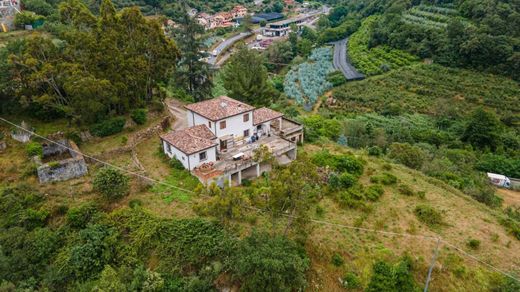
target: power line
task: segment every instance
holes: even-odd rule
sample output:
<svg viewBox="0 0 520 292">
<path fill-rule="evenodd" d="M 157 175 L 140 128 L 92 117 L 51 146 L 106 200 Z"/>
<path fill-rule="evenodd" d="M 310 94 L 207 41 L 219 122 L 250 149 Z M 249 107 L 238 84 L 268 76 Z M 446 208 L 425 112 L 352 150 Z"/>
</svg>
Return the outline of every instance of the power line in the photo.
<svg viewBox="0 0 520 292">
<path fill-rule="evenodd" d="M 322 220 L 310 219 L 311 222 L 343 228 L 361 231 L 395 236 L 414 237 L 432 240 L 437 240 L 437 248 L 432 262 L 433 264 L 437 257 L 439 247 L 439 243 L 441 242 L 453 248 L 460 253 L 495 271 L 520 283 L 520 280 L 513 276 L 488 263 L 481 260 L 449 242 L 444 240 L 439 237 L 425 235 L 393 232 L 366 228 L 346 225 Z M 85 156 L 92 160 L 102 164 L 119 170 L 140 178 L 159 184 L 189 193 L 194 194 L 195 192 L 161 181 L 149 177 L 126 169 L 96 158 L 92 156 L 73 149 L 68 146 L 50 139 L 20 126 L 10 121 L 0 117 L 0 120 L 6 123 L 31 134 L 44 140 L 64 148 L 77 154 Z M 279 215 L 290 218 L 296 219 L 300 217 L 287 214 L 279 213 Z M 263 213 L 264 211 L 258 208 L 247 206 L 243 206 L 243 207 Z M 433 265 L 432 263 L 428 274 L 428 278 L 430 278 Z"/>
<path fill-rule="evenodd" d="M 104 165 L 114 168 L 131 175 L 159 184 L 163 185 L 190 193 L 194 193 L 193 191 L 178 187 L 174 185 L 148 177 L 139 173 L 132 171 L 126 169 L 102 160 L 96 158 L 90 155 L 85 154 L 70 147 L 61 143 L 55 141 L 24 128 L 10 121 L 0 117 L 0 120 L 6 123 L 29 133 L 46 141 L 54 144 L 64 148 L 77 154 L 81 155 Z"/>
</svg>

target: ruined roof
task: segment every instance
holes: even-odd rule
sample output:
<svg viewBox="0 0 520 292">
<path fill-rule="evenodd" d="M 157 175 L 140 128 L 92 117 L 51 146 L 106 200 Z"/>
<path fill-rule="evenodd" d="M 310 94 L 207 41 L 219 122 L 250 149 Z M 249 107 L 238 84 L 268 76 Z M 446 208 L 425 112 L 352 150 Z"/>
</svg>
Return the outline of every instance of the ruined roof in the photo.
<svg viewBox="0 0 520 292">
<path fill-rule="evenodd" d="M 166 134 L 161 135 L 161 138 L 182 152 L 188 155 L 198 152 L 217 145 L 216 140 L 215 142 L 216 137 L 209 129 L 206 125 L 198 125 L 192 127 L 176 131 L 172 131 Z"/>
<path fill-rule="evenodd" d="M 253 111 L 253 124 L 256 125 L 275 119 L 283 116 L 283 114 L 279 112 L 272 110 L 268 108 L 263 107 Z"/>
<path fill-rule="evenodd" d="M 226 96 L 221 96 L 216 98 L 196 103 L 190 104 L 185 106 L 188 110 L 192 111 L 204 117 L 213 121 L 217 121 L 225 118 L 243 113 L 250 111 L 254 109 L 254 107 L 236 100 Z"/>
</svg>

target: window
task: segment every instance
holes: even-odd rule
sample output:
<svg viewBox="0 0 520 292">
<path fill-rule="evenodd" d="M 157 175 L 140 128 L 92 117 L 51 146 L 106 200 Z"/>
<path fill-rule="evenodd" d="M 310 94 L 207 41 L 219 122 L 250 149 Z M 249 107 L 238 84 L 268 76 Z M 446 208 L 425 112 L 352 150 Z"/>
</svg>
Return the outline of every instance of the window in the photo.
<svg viewBox="0 0 520 292">
<path fill-rule="evenodd" d="M 220 129 L 225 129 L 226 127 L 226 121 L 221 121 L 220 124 Z"/>
<path fill-rule="evenodd" d="M 208 121 L 208 127 L 211 129 L 212 126 L 211 121 Z"/>
<path fill-rule="evenodd" d="M 166 147 L 166 151 L 169 153 L 171 153 L 171 147 L 169 143 L 165 142 Z"/>
<path fill-rule="evenodd" d="M 249 113 L 245 114 L 243 116 L 243 122 L 248 122 L 249 120 Z"/>
<path fill-rule="evenodd" d="M 249 128 L 248 130 L 244 130 L 244 137 L 249 137 Z"/>
<path fill-rule="evenodd" d="M 199 154 L 199 160 L 202 161 L 206 160 L 207 158 L 206 152 L 202 152 L 200 153 Z"/>
</svg>

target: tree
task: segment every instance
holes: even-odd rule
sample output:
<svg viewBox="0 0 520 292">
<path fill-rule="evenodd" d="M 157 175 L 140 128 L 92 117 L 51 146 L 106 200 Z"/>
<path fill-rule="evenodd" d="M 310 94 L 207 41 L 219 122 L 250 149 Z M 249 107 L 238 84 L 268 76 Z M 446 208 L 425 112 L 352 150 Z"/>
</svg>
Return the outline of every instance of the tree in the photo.
<svg viewBox="0 0 520 292">
<path fill-rule="evenodd" d="M 98 280 L 98 284 L 94 287 L 93 291 L 100 292 L 120 292 L 127 291 L 125 284 L 121 281 L 118 275 L 116 270 L 113 269 L 110 265 L 106 265 L 101 273 L 100 279 Z"/>
<path fill-rule="evenodd" d="M 234 219 L 242 219 L 245 215 L 247 211 L 243 208 L 248 205 L 249 205 L 246 197 L 243 193 L 241 189 L 229 186 L 226 181 L 223 188 L 218 187 L 214 182 L 209 186 L 207 188 L 203 186 L 199 191 L 199 194 L 211 197 L 195 207 L 195 210 L 202 215 L 215 217 L 221 222 L 225 224 Z"/>
<path fill-rule="evenodd" d="M 485 110 L 481 107 L 479 107 L 470 115 L 466 127 L 462 136 L 462 140 L 471 144 L 475 147 L 480 149 L 489 148 L 494 150 L 501 144 L 500 137 L 503 125 L 497 117 L 495 113 Z"/>
<path fill-rule="evenodd" d="M 264 291 L 268 292 L 281 291 L 297 291 L 304 290 L 306 283 L 305 274 L 309 267 L 310 261 L 305 254 L 303 249 L 298 246 L 292 241 L 285 237 L 279 236 L 272 237 L 266 233 L 253 232 L 250 236 L 240 242 L 230 262 L 234 276 L 241 280 L 241 291 Z"/>
<path fill-rule="evenodd" d="M 204 32 L 204 28 L 196 22 L 196 20 L 188 15 L 185 10 L 179 20 L 179 27 L 173 31 L 174 37 L 179 48 L 182 53 L 177 65 L 177 69 L 174 75 L 173 81 L 178 85 L 186 89 L 187 93 L 194 97 L 196 101 L 201 101 L 210 97 L 213 86 L 212 79 L 212 71 L 209 64 L 203 60 L 209 55 L 205 51 L 205 47 L 200 37 Z"/>
<path fill-rule="evenodd" d="M 104 198 L 110 201 L 119 199 L 128 194 L 129 190 L 128 178 L 118 170 L 111 167 L 104 167 L 97 172 L 93 182 L 94 189 L 102 194 Z"/>
<path fill-rule="evenodd" d="M 229 96 L 243 102 L 257 106 L 264 106 L 270 104 L 276 92 L 268 81 L 267 70 L 263 64 L 262 57 L 253 51 L 242 45 L 236 54 L 232 56 L 223 69 L 222 74 L 223 83 L 228 92 Z"/>
</svg>

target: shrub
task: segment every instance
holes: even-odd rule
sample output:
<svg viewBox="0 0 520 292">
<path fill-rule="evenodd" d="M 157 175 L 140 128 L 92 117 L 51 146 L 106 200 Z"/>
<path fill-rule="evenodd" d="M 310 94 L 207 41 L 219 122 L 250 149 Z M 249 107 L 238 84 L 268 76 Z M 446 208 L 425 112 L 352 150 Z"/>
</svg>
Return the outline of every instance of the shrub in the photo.
<svg viewBox="0 0 520 292">
<path fill-rule="evenodd" d="M 306 285 L 306 272 L 309 268 L 310 262 L 303 248 L 299 247 L 296 243 L 283 236 L 279 236 L 273 237 L 266 233 L 253 232 L 250 236 L 241 241 L 236 249 L 232 258 L 230 266 L 235 277 L 238 277 L 242 282 L 241 290 L 246 291 L 290 291 L 303 290 Z"/>
<path fill-rule="evenodd" d="M 344 288 L 349 289 L 356 289 L 361 287 L 361 283 L 357 275 L 351 272 L 348 272 L 343 278 L 342 284 Z"/>
<path fill-rule="evenodd" d="M 81 145 L 82 141 L 83 142 L 81 138 L 79 133 L 76 131 L 68 131 L 65 133 L 65 137 L 68 139 L 73 141 L 77 145 Z"/>
<path fill-rule="evenodd" d="M 380 156 L 382 153 L 382 149 L 378 146 L 373 146 L 368 148 L 368 155 L 373 156 Z"/>
<path fill-rule="evenodd" d="M 142 206 L 142 201 L 138 199 L 133 199 L 129 201 L 129 207 L 132 208 L 137 208 Z"/>
<path fill-rule="evenodd" d="M 109 119 L 99 123 L 95 124 L 90 128 L 90 132 L 94 135 L 99 137 L 103 137 L 111 135 L 118 133 L 122 131 L 126 122 L 124 117 L 118 117 L 110 119 Z"/>
<path fill-rule="evenodd" d="M 415 169 L 420 169 L 425 159 L 425 153 L 419 147 L 413 146 L 407 143 L 392 143 L 389 148 L 390 149 L 389 153 L 389 157 L 402 164 L 408 167 Z"/>
<path fill-rule="evenodd" d="M 370 186 L 369 187 L 365 189 L 365 195 L 367 199 L 372 201 L 376 201 L 384 194 L 384 190 L 382 186 L 378 184 Z"/>
<path fill-rule="evenodd" d="M 76 207 L 70 208 L 67 212 L 66 216 L 67 222 L 71 227 L 75 228 L 82 229 L 86 227 L 88 223 L 92 222 L 94 217 L 98 211 L 97 207 L 92 203 L 86 203 Z"/>
<path fill-rule="evenodd" d="M 344 260 L 342 256 L 340 254 L 336 253 L 334 253 L 332 257 L 331 261 L 334 266 L 339 267 L 343 265 L 344 264 Z"/>
<path fill-rule="evenodd" d="M 170 166 L 174 169 L 180 170 L 184 170 L 185 169 L 184 166 L 181 161 L 174 157 L 169 162 Z"/>
<path fill-rule="evenodd" d="M 370 177 L 370 181 L 373 183 L 380 183 L 384 185 L 389 185 L 396 184 L 397 182 L 397 177 L 392 174 L 385 172 L 384 173 Z"/>
<path fill-rule="evenodd" d="M 329 179 L 329 184 L 335 189 L 339 189 L 343 188 L 344 189 L 352 187 L 357 181 L 357 178 L 353 175 L 347 172 L 345 172 L 339 175 L 333 174 L 332 174 Z"/>
<path fill-rule="evenodd" d="M 417 285 L 412 274 L 413 267 L 412 262 L 409 256 L 404 256 L 400 261 L 400 262 L 393 266 L 388 263 L 383 261 L 379 261 L 374 264 L 371 278 L 366 291 L 374 292 L 385 291 L 404 291 L 409 292 L 417 291 Z"/>
<path fill-rule="evenodd" d="M 441 213 L 430 206 L 428 205 L 419 205 L 415 208 L 414 212 L 418 219 L 422 222 L 429 226 L 436 226 L 442 224 L 443 222 Z"/>
<path fill-rule="evenodd" d="M 402 194 L 408 196 L 413 196 L 415 194 L 413 190 L 412 190 L 410 186 L 404 184 L 400 184 L 398 187 L 398 191 Z"/>
<path fill-rule="evenodd" d="M 354 175 L 358 176 L 362 174 L 364 170 L 364 161 L 357 158 L 351 155 L 334 155 L 330 153 L 326 150 L 315 153 L 312 159 L 313 163 L 319 166 L 323 167 L 328 166 L 339 172 L 347 172 Z"/>
<path fill-rule="evenodd" d="M 110 201 L 114 200 L 119 199 L 128 194 L 129 190 L 129 179 L 123 174 L 118 170 L 110 167 L 103 167 L 97 172 L 93 182 L 94 190 L 98 191 L 106 199 Z"/>
<path fill-rule="evenodd" d="M 136 109 L 131 112 L 131 117 L 134 122 L 139 125 L 142 125 L 146 123 L 147 119 L 147 110 L 142 108 L 138 109 Z"/>
<path fill-rule="evenodd" d="M 469 239 L 467 243 L 466 244 L 468 247 L 474 250 L 478 249 L 480 246 L 480 242 L 481 244 L 480 240 L 474 239 Z"/>
<path fill-rule="evenodd" d="M 41 144 L 37 142 L 30 142 L 26 145 L 26 149 L 25 149 L 28 156 L 31 157 L 35 156 L 42 157 L 43 155 L 43 148 Z"/>
<path fill-rule="evenodd" d="M 327 81 L 331 83 L 334 87 L 344 84 L 347 80 L 346 79 L 341 71 L 336 71 L 329 73 L 326 78 Z"/>
</svg>

